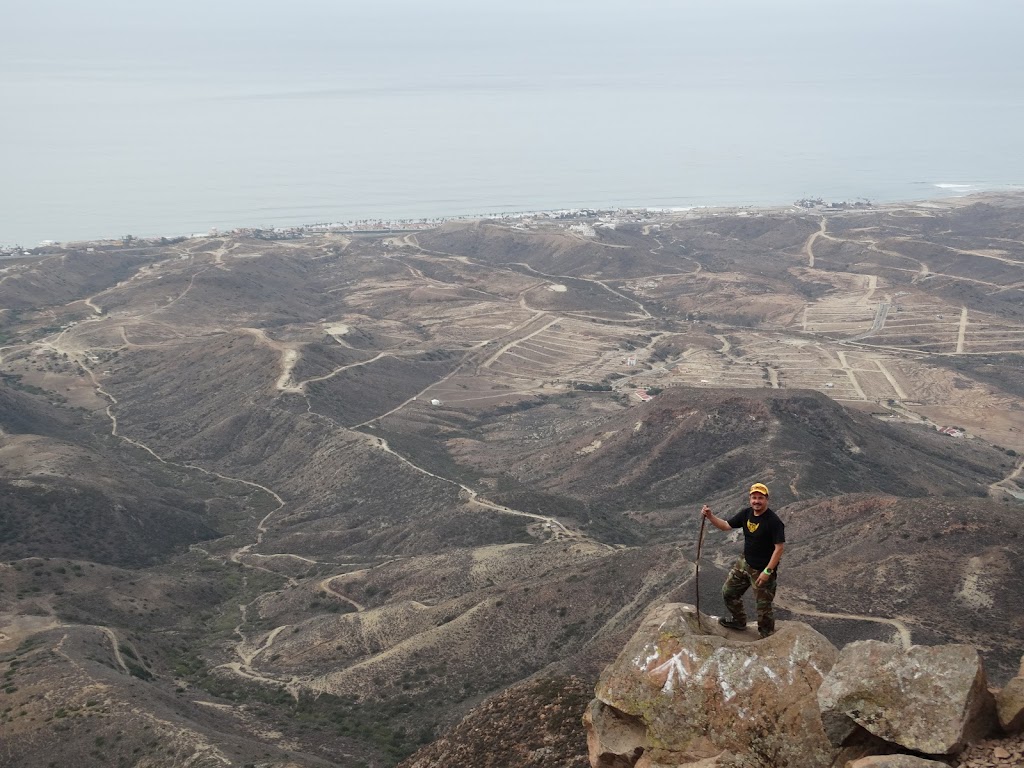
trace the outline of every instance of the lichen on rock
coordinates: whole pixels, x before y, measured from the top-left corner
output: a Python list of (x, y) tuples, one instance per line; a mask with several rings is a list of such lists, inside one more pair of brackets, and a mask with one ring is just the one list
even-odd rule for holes
[[(829, 641), (808, 626), (798, 622), (780, 622), (776, 633), (768, 639), (752, 641), (733, 639), (705, 618), (698, 624), (696, 611), (690, 605), (666, 604), (652, 610), (617, 659), (600, 677), (592, 710), (596, 714), (606, 706), (642, 722), (645, 730), (642, 761), (655, 765), (679, 765), (709, 761), (703, 764), (741, 768), (817, 768), (830, 763), (834, 751), (824, 732), (815, 692), (839, 654)], [(615, 763), (596, 762), (592, 751), (592, 764), (604, 767)]]
[(817, 693), (823, 722), (833, 744), (838, 745), (858, 726), (887, 741), (917, 752), (936, 755), (952, 754), (960, 750), (969, 740), (987, 735), (994, 727), (994, 705), (980, 657), (976, 649), (968, 645), (914, 646), (908, 650), (873, 639), (846, 645)]

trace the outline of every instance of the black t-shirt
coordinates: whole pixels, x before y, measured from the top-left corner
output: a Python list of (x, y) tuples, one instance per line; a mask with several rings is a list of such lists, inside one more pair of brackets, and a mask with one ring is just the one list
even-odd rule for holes
[(742, 528), (744, 535), (744, 558), (748, 565), (757, 570), (763, 570), (769, 563), (776, 543), (785, 543), (784, 522), (769, 508), (759, 516), (755, 515), (752, 508), (748, 507), (742, 510), (727, 521), (732, 528)]

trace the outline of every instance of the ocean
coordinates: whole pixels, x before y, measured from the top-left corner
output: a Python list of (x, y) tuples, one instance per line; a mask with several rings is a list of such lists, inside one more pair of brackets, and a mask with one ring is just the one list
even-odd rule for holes
[(124, 0), (77, 4), (68, 0), (5, 7), (5, 44), (0, 55), (0, 244), (197, 233), (217, 229), (377, 219), (389, 220), (584, 207), (783, 205), (803, 197), (884, 202), (921, 199), (1024, 186), (1024, 58), (1018, 54), (1024, 4), (1006, 1), (926, 0), (841, 2), (792, 0), (564, 0), (505, 2), (382, 0), (375, 3), (311, 0), (290, 3), (186, 0), (157, 10)]

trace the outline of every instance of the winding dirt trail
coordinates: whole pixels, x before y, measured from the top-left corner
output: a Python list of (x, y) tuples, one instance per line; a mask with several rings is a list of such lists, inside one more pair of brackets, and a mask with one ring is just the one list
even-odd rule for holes
[(117, 399), (103, 388), (96, 378), (94, 372), (77, 358), (74, 360), (90, 379), (97, 393), (110, 402), (105, 409), (105, 413), (111, 421), (111, 435), (120, 439), (150, 454), (153, 458), (162, 463), (173, 463), (166, 460), (146, 445), (140, 442), (119, 433), (117, 417), (112, 408), (119, 403)]
[[(246, 562), (242, 559), (254, 547), (262, 543), (269, 519), (284, 508), (286, 503), (274, 490), (254, 481), (230, 476), (185, 462), (170, 461), (161, 456), (147, 445), (120, 433), (114, 408), (118, 403), (117, 397), (103, 388), (96, 378), (95, 373), (76, 355), (74, 359), (79, 367), (87, 376), (98, 394), (111, 401), (105, 412), (111, 422), (111, 435), (119, 438), (145, 452), (160, 463), (200, 472), (231, 482), (235, 482), (259, 489), (274, 499), (277, 505), (256, 524), (257, 535), (255, 541), (231, 553), (230, 560), (243, 566), (268, 572), (280, 576), (280, 572)], [(262, 677), (250, 672), (247, 668), (255, 654), (251, 654), (247, 661), (244, 647), (247, 641), (241, 630), (245, 624), (246, 606), (241, 605), (243, 621), (236, 629), (241, 639), (236, 649), (244, 664), (226, 665), (231, 669), (238, 667), (235, 671), (242, 676), (279, 685), (282, 681)], [(115, 659), (123, 672), (130, 675), (130, 670), (122, 654), (117, 634), (111, 628), (98, 625), (58, 625), (70, 627), (84, 626), (97, 629), (110, 639)], [(59, 349), (59, 338), (66, 332), (62, 332), (51, 342), (45, 342), (50, 348)], [(292, 695), (298, 696), (294, 678), (290, 683)], [(293, 586), (298, 582), (289, 576), (288, 580)]]
[[(640, 314), (645, 321), (654, 319), (641, 302), (634, 298), (616, 290), (603, 281), (594, 279), (564, 275), (552, 275), (541, 272), (523, 262), (508, 262), (508, 264), (522, 267), (532, 273), (547, 279), (562, 280), (578, 280), (592, 283), (620, 298), (638, 307), (641, 312), (635, 314)], [(452, 253), (435, 251), (423, 248), (416, 239), (414, 235), (407, 235), (402, 239), (403, 244), (415, 248), (425, 254), (453, 259), (465, 264), (475, 263), (467, 257)], [(589, 242), (611, 248), (629, 249), (633, 246), (595, 242), (585, 238), (579, 238)], [(522, 296), (525, 291), (520, 294), (521, 303), (525, 307), (525, 301)], [(519, 275), (515, 270), (505, 267), (509, 271)], [(494, 268), (501, 268), (497, 265), (490, 265)]]
[(302, 687), (300, 678), (293, 676), (286, 679), (273, 677), (254, 670), (252, 666), (256, 658), (271, 648), (276, 639), (289, 625), (278, 626), (265, 635), (258, 643), (253, 644), (246, 636), (243, 629), (248, 620), (248, 605), (240, 603), (240, 623), (234, 627), (234, 633), (239, 638), (235, 645), (235, 653), (240, 660), (219, 665), (216, 669), (226, 669), (240, 677), (283, 687), (297, 702)]
[(303, 684), (300, 678), (293, 676), (286, 680), (270, 677), (254, 671), (240, 662), (230, 662), (218, 666), (214, 669), (226, 669), (243, 678), (275, 686), (282, 686), (294, 700), (298, 701)]
[(278, 391), (302, 394), (304, 390), (299, 386), (290, 383), (293, 370), (299, 359), (299, 352), (295, 347), (275, 340), (269, 337), (264, 329), (249, 327), (240, 327), (239, 330), (252, 336), (261, 344), (281, 355), (279, 365), (279, 374), (274, 386)]
[(246, 652), (239, 652), (242, 659), (242, 665), (247, 669), (251, 666), (257, 656), (269, 649), (273, 644), (278, 635), (291, 625), (286, 624), (277, 627), (270, 631), (257, 646)]
[[(837, 242), (845, 242), (860, 245), (883, 255), (917, 263), (914, 269), (889, 266), (885, 269), (914, 274), (913, 283), (927, 280), (944, 279), (984, 286), (992, 289), (990, 295), (1024, 286), (1024, 282), (1005, 285), (980, 279), (931, 271), (927, 263), (920, 259), (881, 247), (876, 239), (868, 238), (850, 238), (836, 237), (827, 233), (826, 222), (823, 216), (819, 231), (809, 236), (804, 246), (809, 268), (815, 268), (813, 244), (821, 236)], [(879, 349), (930, 355), (954, 355), (973, 354), (966, 351), (966, 333), (968, 325), (968, 307), (962, 307), (955, 351), (948, 353), (929, 352), (924, 354), (917, 350), (894, 346), (870, 345)], [(890, 305), (887, 299), (879, 303), (873, 325), (868, 331), (845, 340), (840, 343), (854, 343), (876, 334), (884, 327)], [(949, 246), (942, 246), (948, 250), (958, 254), (997, 261), (1014, 266), (1024, 266), (1024, 262), (989, 252), (960, 249)], [(874, 298), (879, 276), (857, 273), (868, 279), (865, 292), (858, 300), (858, 304), (869, 305)], [(925, 242), (909, 238), (902, 238), (901, 242)], [(803, 325), (805, 331), (807, 319), (805, 306)], [(993, 354), (996, 350), (986, 350), (984, 354)]]
[[(527, 264), (522, 262), (509, 262), (509, 264), (522, 267), (532, 273), (545, 278), (557, 280), (580, 281), (592, 283), (600, 287), (618, 297), (637, 306), (640, 310), (640, 314), (644, 320), (650, 320), (654, 319), (641, 302), (633, 298), (614, 289), (603, 281), (594, 279), (564, 275), (553, 275), (541, 272)], [(609, 246), (612, 247), (631, 247), (629, 246)]]
[[(1024, 471), (1024, 458), (1022, 458), (1011, 472), (1004, 478), (989, 485), (988, 488), (990, 496), (999, 493), (1003, 493), (1013, 495), (1020, 492), (1010, 487), (1016, 485), (1017, 479), (1021, 476)], [(1021, 496), (1015, 496), (1015, 498), (1023, 498), (1024, 494)]]
[[(818, 238), (823, 237), (836, 242), (850, 242), (864, 245), (880, 253), (889, 253), (878, 248), (874, 240), (859, 240), (835, 237), (827, 233), (827, 219), (823, 216), (820, 222), (819, 231), (809, 236), (804, 246), (804, 253), (808, 256), (808, 269), (816, 269), (813, 245)], [(884, 327), (889, 311), (890, 305), (888, 301), (881, 301), (876, 303), (876, 311), (870, 328), (866, 331), (850, 337), (847, 341), (856, 341), (875, 335)], [(863, 306), (870, 306), (878, 287), (878, 276), (873, 274), (852, 273), (865, 278), (864, 293), (856, 299), (856, 304)], [(803, 330), (807, 332), (807, 317), (810, 304), (804, 307), (801, 323)], [(890, 253), (894, 256), (914, 260), (900, 254)], [(854, 387), (859, 390), (859, 385), (854, 381)], [(852, 373), (847, 369), (848, 376), (852, 377)], [(920, 268), (925, 269), (923, 261)]]
[[(1012, 287), (1005, 285), (968, 277), (943, 273), (932, 272), (927, 263), (918, 258), (880, 247), (877, 240), (871, 239), (840, 238), (825, 234), (818, 233), (834, 241), (858, 244), (883, 255), (917, 263), (917, 269), (909, 269), (890, 266), (886, 269), (916, 274), (912, 282), (918, 282), (939, 278), (987, 286), (995, 289), (993, 293), (1000, 292)], [(972, 251), (953, 248), (949, 246), (941, 246), (953, 252), (978, 258), (985, 258), (1009, 264), (1015, 266), (1024, 266), (1024, 262), (981, 251)], [(905, 237), (901, 242), (922, 242)], [(813, 266), (813, 253), (810, 253), (810, 266)], [(812, 241), (810, 238), (804, 250), (809, 248)]]
[[(78, 624), (63, 622), (52, 616), (30, 617), (35, 620), (30, 622), (22, 616), (5, 616), (0, 616), (0, 620), (9, 620), (10, 624), (5, 623), (0, 625), (6, 632), (0, 633), (0, 640), (13, 640), (19, 643), (31, 636), (56, 629), (77, 630), (84, 629), (99, 630), (109, 641), (115, 662), (122, 673), (130, 675), (131, 671), (121, 651), (119, 638), (113, 629), (105, 625), (89, 624)], [(62, 649), (70, 636), (65, 632), (52, 650), (77, 668), (85, 672), (77, 660)]]
[(111, 435), (147, 452), (156, 460), (162, 463), (196, 471), (217, 477), (223, 480), (242, 484), (261, 490), (274, 498), (278, 506), (264, 517), (257, 525), (258, 536), (257, 541), (236, 551), (232, 556), (233, 562), (240, 562), (236, 557), (262, 542), (263, 535), (267, 532), (266, 523), (275, 513), (285, 506), (285, 501), (275, 492), (271, 489), (258, 483), (240, 478), (228, 476), (218, 472), (200, 467), (188, 462), (171, 461), (158, 454), (145, 444), (119, 433), (117, 418), (112, 409), (119, 402), (112, 394), (103, 389), (95, 377), (94, 372), (80, 361), (76, 361), (90, 378), (97, 392), (111, 402), (106, 409), (106, 413), (111, 421)]
[(99, 629), (106, 635), (110, 641), (115, 659), (124, 673), (129, 674), (129, 669), (120, 650), (119, 641), (115, 632), (109, 627), (98, 625), (93, 625)]
[(280, 391), (297, 391), (305, 393), (307, 384), (327, 380), (347, 370), (368, 365), (386, 357), (398, 357), (399, 354), (392, 352), (381, 352), (371, 358), (366, 360), (337, 367), (329, 373), (319, 376), (309, 378), (301, 381), (291, 387), (282, 387), (280, 378), (277, 387)]
[[(112, 392), (106, 390), (93, 366), (98, 362), (87, 352), (70, 346), (65, 341), (71, 339), (68, 327), (42, 343), (56, 352), (66, 351), (88, 378), (96, 394), (107, 401), (105, 412), (111, 423), (111, 435), (143, 451), (160, 463), (198, 472), (229, 482), (242, 484), (266, 494), (276, 503), (256, 524), (255, 534), (250, 542), (231, 551), (227, 559), (248, 569), (263, 571), (281, 578), (283, 574), (254, 562), (257, 558), (269, 564), (269, 558), (285, 557), (315, 565), (320, 562), (302, 556), (288, 553), (265, 554), (252, 551), (264, 543), (272, 520), (286, 505), (286, 501), (274, 490), (257, 482), (229, 476), (194, 464), (187, 460), (169, 460), (142, 442), (123, 434), (117, 416), (118, 400)], [(234, 644), (235, 660), (221, 666), (241, 677), (274, 685), (283, 685), (296, 698), (302, 684), (298, 677), (286, 679), (266, 674), (252, 667), (274, 644), (287, 625), (247, 636), (248, 614), (254, 602), (238, 605), (240, 618), (235, 630), (237, 640)], [(376, 448), (389, 453), (418, 472), (457, 487), (469, 504), (497, 513), (516, 516), (536, 522), (538, 531), (544, 540), (580, 539), (584, 537), (553, 517), (514, 509), (493, 502), (466, 485), (440, 476), (420, 467), (391, 449), (385, 440), (359, 432)], [(280, 369), (275, 385), (278, 390), (302, 392), (308, 383), (330, 377), (348, 368), (365, 365), (392, 353), (381, 353), (371, 360), (340, 367), (329, 374), (297, 383), (292, 380), (292, 372), (299, 357), (298, 349), (272, 340), (262, 329), (242, 328), (259, 342), (281, 353)], [(517, 334), (546, 316), (546, 312), (535, 312), (527, 321), (491, 339), (479, 342), (468, 350), (463, 361), (446, 376), (429, 386), (436, 387), (482, 356), (473, 354), (480, 348)], [(228, 252), (223, 249), (214, 262), (195, 272), (184, 289), (166, 304), (133, 319), (138, 320), (162, 311), (186, 297), (204, 271), (223, 266), (222, 257)], [(111, 642), (113, 656), (119, 668), (129, 675), (131, 667), (122, 653), (117, 633), (111, 627), (97, 627)], [(321, 589), (348, 603), (357, 611), (366, 610), (364, 606), (335, 589), (333, 585), (343, 574), (328, 577), (319, 582)], [(109, 319), (98, 301), (100, 293), (82, 301), (94, 314), (77, 325), (78, 330), (88, 322), (100, 322)], [(502, 349), (507, 349), (547, 329), (561, 318), (555, 318), (524, 338), (518, 339)], [(404, 407), (415, 398), (411, 398), (396, 408), (360, 426), (364, 426)], [(628, 298), (598, 281), (590, 281), (623, 298)], [(122, 338), (128, 346), (132, 345), (122, 326)], [(298, 585), (298, 579), (286, 576), (289, 585)], [(649, 317), (639, 302), (634, 302)], [(138, 273), (128, 280), (140, 279)], [(203, 554), (202, 548), (197, 546), (195, 550)], [(427, 279), (420, 272), (417, 277)]]
[(826, 220), (824, 216), (820, 219), (819, 227), (819, 231), (809, 236), (804, 246), (804, 252), (808, 259), (808, 268), (814, 269), (815, 265), (813, 249), (813, 244), (819, 237), (826, 236)]
[(775, 604), (793, 614), (829, 619), (854, 620), (883, 624), (893, 627), (900, 642), (905, 650), (909, 650), (913, 644), (911, 634), (905, 624), (898, 620), (858, 614), (848, 614), (825, 612), (806, 608), (801, 605), (776, 597)]
[[(111, 435), (145, 451), (159, 462), (213, 476), (225, 481), (242, 484), (261, 491), (273, 498), (276, 504), (257, 524), (255, 540), (233, 551), (229, 557), (230, 561), (250, 569), (263, 571), (281, 577), (279, 572), (244, 560), (253, 548), (263, 543), (270, 519), (286, 506), (285, 500), (270, 488), (256, 482), (230, 476), (186, 462), (167, 460), (145, 444), (118, 433), (117, 415), (112, 411), (118, 400), (111, 394), (103, 389), (92, 370), (76, 357), (75, 361), (89, 377), (97, 392), (111, 402), (105, 410), (111, 421)], [(256, 650), (248, 653), (244, 650), (248, 642), (242, 630), (247, 620), (247, 605), (239, 604), (241, 620), (234, 630), (240, 639), (236, 645), (236, 653), (242, 661), (221, 665), (242, 677), (285, 686), (294, 697), (298, 698), (298, 679), (294, 677), (287, 682), (257, 674), (250, 669), (251, 661), (272, 643), (280, 629), (272, 632)], [(121, 654), (116, 634), (110, 628), (97, 626), (109, 636), (114, 649), (114, 655), (124, 672), (130, 671)], [(294, 577), (286, 576), (289, 586), (297, 586), (298, 582)], [(314, 562), (297, 555), (289, 555), (310, 562)]]
[(993, 260), (1020, 267), (1024, 267), (1024, 261), (1003, 256), (998, 255), (990, 252), (979, 250), (966, 250), (947, 245), (937, 244), (933, 242), (919, 240), (912, 238), (900, 238), (900, 242), (917, 243), (932, 247), (937, 246), (944, 249), (958, 254), (971, 256)]
[(356, 571), (350, 573), (334, 575), (326, 578), (321, 581), (318, 586), (320, 590), (340, 599), (348, 603), (355, 608), (356, 612), (362, 612), (366, 610), (365, 606), (356, 601), (335, 589), (332, 585), (333, 581), (346, 577), (350, 578), (357, 574), (365, 572), (366, 571)]
[(467, 495), (469, 502), (505, 514), (528, 518), (539, 521), (545, 524), (556, 533), (556, 538), (562, 537), (575, 538), (580, 536), (569, 530), (563, 523), (552, 517), (517, 510), (494, 503), (481, 496), (478, 492), (467, 486), (454, 480), (437, 475), (417, 465), (392, 449), (384, 438), (364, 433), (358, 433), (369, 439), (374, 446), (395, 457), (416, 471), (445, 483), (456, 486)]
[(291, 553), (251, 553), (250, 551), (249, 556), (269, 559), (282, 558), (293, 559), (313, 565), (339, 565), (339, 563), (314, 560), (306, 557)]

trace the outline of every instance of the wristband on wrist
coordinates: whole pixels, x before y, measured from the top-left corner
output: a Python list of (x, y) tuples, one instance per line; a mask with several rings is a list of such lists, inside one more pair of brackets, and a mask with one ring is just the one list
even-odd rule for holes
[(763, 572), (765, 574), (771, 576), (773, 573), (773, 569), (766, 567)]

